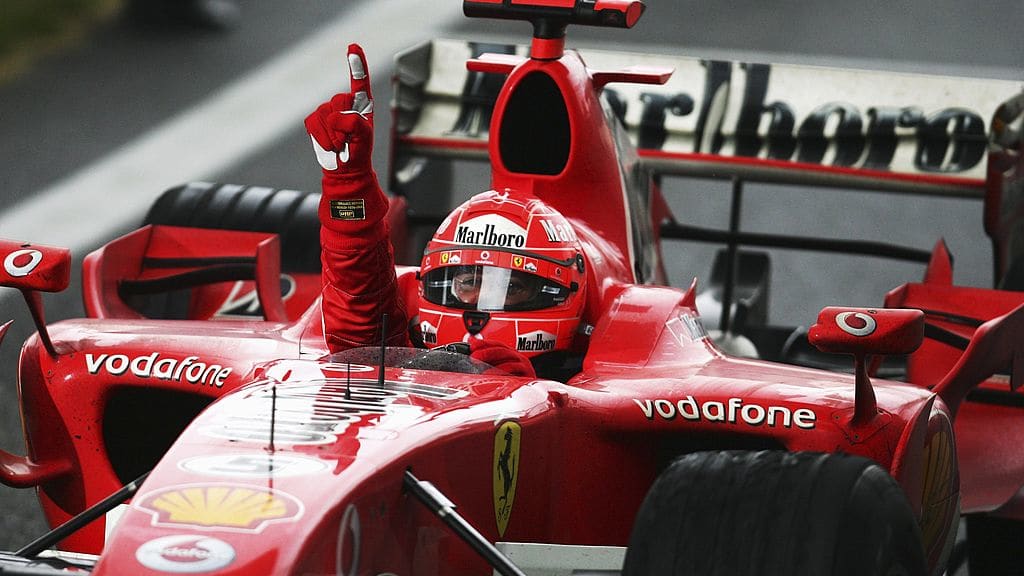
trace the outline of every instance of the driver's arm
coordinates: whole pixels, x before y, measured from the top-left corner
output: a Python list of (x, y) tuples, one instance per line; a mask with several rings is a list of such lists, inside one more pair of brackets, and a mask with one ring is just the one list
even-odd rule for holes
[(407, 318), (404, 303), (399, 299), (389, 227), (386, 218), (389, 203), (378, 183), (371, 164), (373, 140), (373, 101), (366, 60), (361, 47), (353, 43), (348, 49), (351, 91), (337, 94), (307, 117), (305, 123), (317, 159), (322, 169), (322, 193), (318, 213), (321, 228), (320, 235), (322, 270), (322, 313), (326, 343), (332, 352), (357, 346), (380, 344), (381, 314), (389, 314), (388, 344), (400, 346), (408, 345)]

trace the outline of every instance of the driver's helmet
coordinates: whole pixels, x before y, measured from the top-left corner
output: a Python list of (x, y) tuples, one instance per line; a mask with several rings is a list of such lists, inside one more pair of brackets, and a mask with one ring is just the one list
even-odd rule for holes
[(427, 245), (421, 264), (421, 288), (419, 304), (419, 328), (425, 345), (431, 347), (478, 338), (500, 342), (527, 356), (571, 348), (579, 327), (585, 299), (584, 256), (574, 230), (562, 215), (535, 197), (509, 190), (499, 192), (491, 190), (475, 196), (454, 210), (441, 225)]

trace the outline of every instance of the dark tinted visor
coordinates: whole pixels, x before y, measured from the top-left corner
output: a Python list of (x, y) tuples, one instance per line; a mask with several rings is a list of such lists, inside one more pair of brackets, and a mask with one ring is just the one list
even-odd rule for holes
[(423, 289), (426, 300), (432, 303), (451, 308), (492, 312), (501, 311), (519, 311), (538, 310), (560, 305), (567, 299), (571, 291), (568, 287), (528, 272), (493, 266), (474, 265), (470, 266), (451, 266), (435, 269), (423, 275)]

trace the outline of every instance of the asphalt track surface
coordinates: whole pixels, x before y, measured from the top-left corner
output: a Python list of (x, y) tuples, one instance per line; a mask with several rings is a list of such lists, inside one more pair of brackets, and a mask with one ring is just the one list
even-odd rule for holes
[[(0, 86), (0, 236), (73, 246), (76, 260), (108, 239), (139, 224), (150, 201), (169, 185), (194, 179), (312, 190), (319, 187), (319, 174), (300, 121), (308, 109), (345, 85), (344, 48), (352, 40), (367, 47), (378, 111), (389, 101), (389, 52), (433, 36), (523, 42), (529, 32), (525, 24), (461, 21), (458, 9), (409, 0), (281, 2), (242, 0), (243, 20), (239, 28), (225, 35), (184, 29), (142, 29), (114, 19)], [(980, 6), (949, 0), (913, 3), (866, 2), (714, 2), (650, 0), (646, 15), (633, 31), (571, 30), (570, 45), (703, 57), (851, 66), (1024, 80), (1024, 16), (1016, 0), (996, 0)], [(989, 247), (981, 226), (981, 203), (967, 200), (925, 200), (861, 193), (820, 195), (784, 186), (749, 186), (745, 201), (744, 229), (882, 240), (928, 249), (942, 235), (956, 257), (956, 282), (984, 287), (992, 283)], [(828, 255), (773, 251), (772, 319), (791, 324), (809, 324), (824, 304), (878, 305), (887, 290), (921, 276), (921, 266), (856, 257), (840, 261)], [(0, 449), (24, 453), (14, 378), (18, 345), (31, 333), (31, 323), (18, 297), (9, 290), (0, 292), (0, 319), (17, 319), (0, 350)], [(675, 185), (669, 192), (678, 217), (690, 223), (725, 227), (727, 183), (700, 182)], [(0, 549), (15, 549), (46, 529), (31, 491), (0, 490)], [(708, 275), (713, 247), (688, 243), (669, 250), (673, 284)], [(77, 279), (64, 294), (46, 297), (49, 320), (82, 315)], [(379, 120), (375, 165), (383, 172), (386, 129)], [(469, 193), (486, 188), (486, 177), (472, 173), (459, 182)]]

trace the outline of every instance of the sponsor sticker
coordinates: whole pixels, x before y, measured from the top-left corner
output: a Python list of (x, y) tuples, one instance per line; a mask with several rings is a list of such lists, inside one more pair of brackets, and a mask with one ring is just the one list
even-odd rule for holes
[(456, 244), (489, 246), (509, 248), (523, 248), (526, 243), (526, 230), (504, 217), (492, 213), (469, 220), (456, 227), (454, 240)]
[(33, 272), (42, 260), (43, 256), (39, 250), (29, 249), (23, 249), (12, 252), (5, 258), (3, 263), (5, 271), (12, 277), (23, 277)]
[(439, 257), (441, 265), (449, 264), (456, 265), (462, 263), (462, 251), (452, 251), (448, 252), (442, 252)]
[(521, 438), (521, 426), (515, 421), (506, 421), (499, 426), (494, 438), (493, 481), (493, 496), (495, 515), (499, 536), (503, 536), (507, 528), (515, 498), (519, 467)]
[(219, 570), (228, 566), (234, 561), (236, 554), (232, 546), (220, 539), (197, 535), (171, 535), (148, 541), (138, 548), (135, 555), (139, 563), (152, 570), (174, 573), (201, 573)]
[(424, 344), (437, 344), (437, 327), (436, 327), (428, 321), (424, 320), (420, 322), (420, 328), (422, 337)]
[(725, 402), (715, 401), (700, 402), (691, 395), (678, 400), (662, 399), (637, 399), (633, 400), (648, 420), (660, 420), (671, 421), (677, 419), (696, 422), (704, 421), (731, 424), (743, 424), (756, 427), (764, 426), (772, 428), (777, 427), (789, 428), (814, 429), (816, 425), (816, 413), (808, 408), (799, 408), (794, 410), (785, 406), (763, 406), (755, 403), (745, 402), (740, 398), (729, 398)]
[(330, 214), (332, 219), (348, 221), (365, 220), (366, 216), (365, 205), (364, 199), (357, 199), (353, 200), (330, 200)]
[(199, 356), (189, 356), (183, 359), (161, 357), (160, 353), (155, 352), (149, 355), (132, 357), (122, 354), (85, 354), (86, 369), (89, 373), (95, 375), (103, 371), (112, 376), (120, 376), (130, 373), (139, 378), (155, 378), (161, 380), (171, 380), (196, 385), (222, 387), (232, 368), (200, 361)]
[[(236, 281), (233, 285), (229, 294), (214, 313), (214, 317), (262, 317), (264, 313), (258, 295), (255, 282), (251, 281)], [(280, 281), (282, 301), (287, 302), (296, 292), (298, 285), (294, 277), (288, 274), (281, 273)]]
[(226, 477), (247, 478), (279, 478), (309, 475), (328, 470), (328, 465), (320, 460), (299, 456), (284, 454), (246, 453), (222, 454), (189, 458), (178, 463), (178, 468), (189, 473)]
[(293, 496), (275, 489), (252, 486), (225, 484), (197, 484), (170, 487), (146, 494), (135, 506), (139, 509), (152, 515), (152, 525), (160, 527), (187, 527), (195, 529), (259, 533), (269, 524), (295, 521), (303, 514), (304, 508), (301, 502)]
[(680, 313), (674, 318), (672, 318), (665, 323), (666, 327), (680, 345), (684, 345), (690, 342), (699, 340), (707, 337), (706, 331), (699, 318), (689, 314), (684, 313)]
[(836, 315), (835, 320), (839, 328), (845, 332), (854, 336), (861, 337), (865, 337), (871, 335), (876, 329), (877, 325), (875, 320), (867, 314), (859, 312), (843, 312)]
[(568, 224), (564, 223), (557, 223), (544, 219), (539, 220), (549, 242), (570, 242), (574, 241), (576, 237), (574, 232)]
[(542, 330), (538, 330), (524, 334), (517, 335), (516, 351), (548, 351), (554, 349), (556, 341), (556, 335)]

